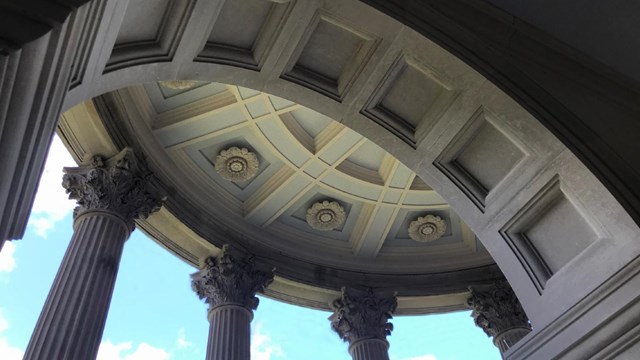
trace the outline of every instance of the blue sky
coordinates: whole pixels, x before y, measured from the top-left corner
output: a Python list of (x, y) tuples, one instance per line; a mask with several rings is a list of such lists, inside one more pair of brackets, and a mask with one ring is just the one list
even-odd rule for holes
[[(98, 360), (161, 360), (204, 359), (208, 332), (206, 305), (191, 291), (189, 275), (197, 270), (172, 255), (137, 230), (126, 243), (99, 353)], [(21, 359), (40, 312), (72, 234), (71, 214), (74, 204), (67, 199), (61, 186), (62, 166), (75, 166), (60, 141), (56, 138), (52, 147), (24, 240), (6, 243), (0, 255), (0, 359), (7, 360)], [(289, 305), (261, 297), (261, 302), (252, 323), (252, 360), (309, 360), (322, 359), (349, 360), (347, 346), (331, 331), (328, 319), (329, 313)], [(401, 317), (393, 318), (394, 330), (389, 339), (391, 360), (452, 360), (459, 359), (498, 360), (501, 356), (488, 337), (474, 325), (468, 311), (440, 315)]]

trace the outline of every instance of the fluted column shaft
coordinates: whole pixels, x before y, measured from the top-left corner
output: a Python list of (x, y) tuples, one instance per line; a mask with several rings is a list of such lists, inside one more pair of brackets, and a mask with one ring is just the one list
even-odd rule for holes
[(349, 352), (353, 360), (389, 360), (388, 351), (389, 345), (386, 340), (376, 339), (364, 339), (355, 342), (351, 344), (349, 348)]
[(220, 306), (210, 309), (208, 314), (210, 325), (207, 349), (207, 360), (250, 360), (250, 326), (253, 316), (253, 312), (242, 306), (229, 304)]
[(257, 268), (252, 257), (235, 251), (225, 244), (217, 257), (211, 257), (206, 260), (203, 269), (196, 273), (192, 274), (192, 287), (199, 297), (204, 300), (210, 305), (208, 315), (210, 324), (206, 360), (250, 360), (250, 324), (253, 317), (253, 310), (257, 309), (260, 300), (255, 296), (257, 292), (262, 292), (273, 280), (273, 269), (262, 271)]
[(24, 360), (87, 360), (96, 358), (114, 287), (124, 244), (134, 228), (134, 220), (145, 217), (161, 207), (163, 199), (157, 192), (148, 189), (148, 179), (130, 148), (125, 150), (108, 160), (96, 155), (88, 165), (75, 168), (65, 168), (63, 184), (70, 198), (77, 200), (78, 206), (75, 211), (74, 233), (27, 348)]
[(75, 231), (45, 304), (23, 359), (90, 359), (95, 358), (104, 328), (124, 244), (130, 233), (129, 225), (116, 214), (105, 211), (95, 211), (81, 214), (76, 220)]

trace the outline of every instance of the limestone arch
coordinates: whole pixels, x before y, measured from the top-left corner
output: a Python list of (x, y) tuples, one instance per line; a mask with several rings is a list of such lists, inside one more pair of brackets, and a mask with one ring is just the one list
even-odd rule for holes
[[(590, 201), (603, 201), (606, 205), (603, 207), (610, 211), (611, 209), (608, 204), (614, 204), (613, 207), (615, 208), (614, 212), (608, 214), (609, 216), (605, 215), (605, 220), (599, 219), (600, 215), (593, 211), (592, 214), (587, 217), (591, 225), (596, 224), (603, 224), (605, 228), (609, 226), (614, 227), (620, 227), (620, 229), (613, 229), (614, 233), (608, 233), (607, 229), (603, 232), (597, 228), (593, 229), (599, 239), (607, 239), (624, 242), (626, 244), (622, 244), (631, 248), (626, 248), (633, 251), (627, 252), (622, 248), (616, 249), (621, 253), (625, 253), (628, 257), (618, 260), (617, 264), (630, 261), (635, 253), (632, 245), (625, 241), (628, 240), (632, 240), (634, 233), (637, 233), (635, 226), (630, 222), (630, 218), (626, 215), (622, 209), (618, 207), (609, 195), (604, 195), (604, 198), (597, 198)], [(477, 221), (479, 222), (473, 225), (476, 231), (483, 239), (490, 249), (494, 246), (492, 252), (496, 258), (500, 258), (499, 254), (505, 254), (504, 261), (501, 265), (505, 268), (513, 269), (515, 271), (505, 271), (507, 274), (519, 295), (524, 299), (536, 298), (535, 292), (533, 290), (534, 286), (522, 284), (518, 279), (525, 279), (529, 277), (523, 269), (518, 269), (516, 259), (513, 255), (508, 255), (512, 248), (507, 248), (504, 243), (504, 230), (500, 236), (500, 231), (495, 231), (499, 229), (489, 227), (481, 221)], [(86, 92), (87, 88), (77, 87), (75, 96), (72, 89), (67, 98), (67, 105), (76, 102), (86, 95), (94, 91), (94, 95), (119, 87), (127, 83), (140, 82), (141, 78), (136, 78), (136, 80), (129, 80), (135, 77), (129, 77), (132, 73), (146, 71), (145, 66), (139, 66), (137, 67), (128, 68), (129, 70), (123, 68), (120, 73), (116, 76), (116, 72), (111, 73), (114, 78), (120, 77), (120, 79), (113, 80), (113, 82), (105, 81), (103, 85), (98, 85), (96, 88)], [(156, 75), (154, 79), (149, 78), (145, 78), (145, 80), (159, 80), (157, 74), (162, 73), (167, 75), (159, 76), (168, 79), (176, 77), (200, 79), (208, 78), (210, 80), (209, 76), (216, 72), (204, 72), (200, 75), (189, 74), (187, 70), (184, 73), (176, 72), (176, 68), (168, 64), (164, 70), (162, 64), (158, 65), (149, 65), (148, 69), (152, 68)], [(452, 205), (458, 209), (461, 215), (473, 219), (474, 215), (467, 213), (465, 216), (465, 210), (469, 204), (468, 194), (461, 193), (458, 187), (450, 186), (454, 183), (448, 184), (449, 186), (440, 185), (436, 182), (436, 186), (442, 186), (442, 192), (447, 195), (446, 189), (453, 189), (451, 192)], [(600, 189), (605, 189), (592, 178), (583, 166), (577, 163), (575, 158), (567, 152), (562, 159), (558, 161), (565, 161), (572, 165), (566, 168), (571, 169), (571, 173), (564, 174), (567, 176), (580, 175), (581, 179), (580, 180), (576, 179), (576, 182), (582, 181), (584, 175), (587, 177), (589, 182), (594, 186)], [(367, 123), (355, 123), (351, 124), (355, 130), (360, 128), (364, 134), (376, 141), (383, 141), (387, 140), (393, 143), (405, 146), (389, 133), (373, 131), (367, 125)], [(415, 164), (418, 171), (425, 171), (423, 176), (428, 177), (433, 176), (429, 170), (437, 170), (432, 166), (433, 162), (430, 164), (424, 164), (420, 162), (421, 160), (408, 154), (405, 154), (406, 159), (403, 160), (410, 164)], [(542, 313), (545, 306), (544, 303), (539, 304), (539, 307), (532, 305), (525, 300), (524, 305), (530, 313), (532, 308), (534, 312)], [(554, 315), (548, 314), (541, 315), (543, 320), (538, 324), (541, 327), (553, 320), (555, 315), (559, 316), (559, 312)], [(278, 91), (277, 87), (276, 89), (264, 89), (277, 95), (280, 94), (284, 97), (289, 98), (295, 97), (285, 91), (286, 89)], [(538, 189), (552, 189), (549, 191), (555, 191), (558, 189), (554, 184), (552, 179), (549, 179), (548, 188), (544, 186), (539, 186)], [(572, 304), (581, 298), (581, 294), (573, 294), (574, 298), (571, 299), (567, 299), (567, 305)], [(325, 108), (323, 107), (324, 112), (332, 113), (333, 117), (338, 110), (334, 109), (330, 105)], [(567, 294), (557, 294), (551, 297), (554, 301), (560, 301), (559, 298), (564, 298)], [(302, 96), (299, 102), (303, 104), (310, 102), (312, 102), (308, 99), (314, 96), (310, 96), (306, 99)], [(572, 204), (581, 202), (582, 201), (573, 199), (573, 195), (571, 195), (567, 198)], [(529, 199), (520, 199), (521, 204), (529, 204), (528, 200), (532, 199), (536, 196), (533, 196)], [(296, 87), (294, 88), (303, 92), (308, 92), (308, 90)], [(594, 288), (598, 285), (595, 280), (591, 287)], [(581, 216), (583, 211), (584, 210), (579, 209), (577, 211)], [(483, 231), (492, 234), (493, 236), (487, 234), (483, 236)], [(601, 274), (604, 280), (607, 276), (607, 274)], [(332, 104), (332, 101), (326, 101), (325, 104)], [(425, 166), (422, 170), (418, 169), (419, 166)], [(461, 204), (466, 204), (464, 205), (456, 205), (457, 200)], [(598, 218), (594, 224), (592, 218)], [(615, 273), (614, 269), (611, 269), (610, 274)], [(440, 179), (444, 183), (448, 182), (446, 180)], [(617, 237), (618, 231), (620, 231), (620, 237)], [(590, 289), (584, 289), (587, 294)], [(519, 272), (521, 273), (518, 275), (514, 275)], [(108, 10), (114, 10), (112, 7)], [(148, 73), (149, 77), (154, 77), (149, 74)], [(239, 72), (247, 71), (246, 69)], [(116, 8), (114, 12), (118, 12)], [(257, 88), (261, 88), (260, 86), (256, 86)], [(459, 195), (459, 199), (455, 197)], [(612, 223), (608, 223), (610, 219)], [(498, 244), (502, 241), (502, 245)], [(88, 82), (90, 85), (91, 81)]]

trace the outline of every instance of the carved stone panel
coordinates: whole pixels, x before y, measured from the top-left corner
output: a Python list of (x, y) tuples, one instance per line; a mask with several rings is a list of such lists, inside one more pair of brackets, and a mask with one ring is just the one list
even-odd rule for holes
[(377, 37), (360, 31), (320, 10), (315, 16), (304, 35), (294, 55), (293, 60), (283, 74), (283, 78), (300, 84), (322, 93), (327, 96), (336, 100), (341, 101), (375, 50), (379, 41)]

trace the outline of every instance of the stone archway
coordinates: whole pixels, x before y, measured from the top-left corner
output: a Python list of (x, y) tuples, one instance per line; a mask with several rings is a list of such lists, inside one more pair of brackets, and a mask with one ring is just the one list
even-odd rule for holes
[[(325, 4), (323, 11), (289, 3), (255, 3), (269, 11), (250, 13), (262, 24), (260, 42), (250, 38), (224, 38), (235, 25), (214, 21), (221, 11), (242, 13), (242, 6), (226, 7), (218, 3), (196, 4), (189, 1), (174, 1), (156, 13), (146, 14), (150, 26), (137, 28), (135, 12), (128, 12), (126, 3), (98, 1), (80, 11), (85, 13), (72, 21), (93, 36), (77, 36), (78, 56), (69, 56), (71, 89), (65, 96), (66, 106), (125, 85), (172, 78), (210, 80), (239, 84), (287, 98), (336, 118), (389, 150), (439, 191), (471, 226), (496, 259), (518, 293), (535, 326), (540, 329), (560, 319), (563, 312), (586, 297), (635, 258), (637, 229), (629, 217), (581, 163), (524, 110), (468, 67), (421, 36), (359, 3)], [(629, 167), (615, 166), (615, 176), (604, 173), (602, 161), (589, 156), (611, 142), (582, 150), (587, 132), (573, 138), (548, 120), (571, 108), (571, 100), (549, 95), (542, 88), (513, 94), (557, 133), (601, 177), (634, 217), (635, 199), (616, 186)], [(433, 91), (439, 96), (422, 111), (409, 112), (402, 99), (394, 98), (394, 91), (407, 92)], [(580, 238), (569, 253), (557, 254), (552, 246), (542, 251), (554, 261), (534, 261), (543, 242), (559, 236)], [(608, 259), (606, 270), (589, 277), (583, 275), (602, 257)], [(633, 96), (632, 88), (617, 88), (623, 108)], [(332, 65), (316, 61), (323, 55), (335, 55)], [(496, 154), (512, 154), (511, 158), (492, 164)], [(332, 43), (335, 34), (345, 35), (345, 43)], [(633, 115), (634, 105), (619, 114)], [(532, 251), (529, 243), (537, 240), (541, 243)], [(554, 100), (542, 107), (534, 108), (544, 100)], [(606, 159), (617, 162), (605, 152)]]

